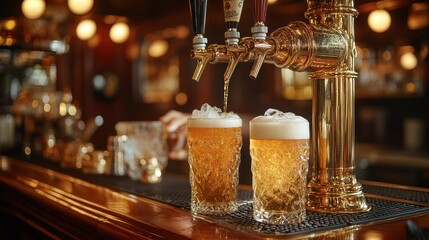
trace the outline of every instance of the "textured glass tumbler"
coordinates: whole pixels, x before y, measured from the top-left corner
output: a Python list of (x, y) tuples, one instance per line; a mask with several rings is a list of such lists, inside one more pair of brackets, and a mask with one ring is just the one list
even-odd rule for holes
[(233, 212), (237, 210), (237, 196), (238, 174), (242, 141), (241, 129), (242, 125), (241, 119), (227, 119), (223, 118), (211, 119), (194, 119), (190, 118), (188, 121), (188, 145), (189, 149), (188, 158), (190, 169), (191, 201), (191, 210), (194, 215), (201, 214), (225, 214)]
[(115, 126), (116, 131), (118, 136), (125, 136), (126, 140), (124, 142), (122, 147), (124, 162), (127, 167), (127, 172), (131, 179), (135, 180), (139, 179), (145, 183), (158, 183), (162, 181), (162, 176), (168, 163), (168, 155), (167, 134), (164, 125), (161, 121), (131, 121), (127, 122), (118, 122)]
[(289, 224), (301, 222), (306, 219), (306, 186), (308, 169), (309, 149), (309, 126), (308, 121), (302, 118), (292, 121), (271, 121), (272, 119), (264, 117), (258, 117), (250, 121), (250, 152), (252, 160), (251, 166), (253, 181), (253, 216), (256, 221), (271, 224)]

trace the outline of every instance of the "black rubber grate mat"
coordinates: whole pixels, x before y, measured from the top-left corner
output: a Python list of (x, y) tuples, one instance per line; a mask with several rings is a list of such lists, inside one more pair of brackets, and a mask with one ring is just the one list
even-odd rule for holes
[[(375, 222), (408, 215), (429, 211), (429, 207), (400, 202), (374, 198), (367, 198), (367, 204), (371, 205), (371, 210), (367, 212), (350, 214), (333, 214), (327, 213), (307, 212), (306, 220), (299, 224), (281, 225), (275, 225), (259, 223), (253, 219), (252, 191), (238, 190), (240, 208), (236, 213), (225, 215), (220, 215), (204, 216), (220, 225), (247, 232), (252, 232), (256, 234), (282, 236), (290, 236), (306, 234), (335, 229), (348, 226)], [(84, 175), (83, 179), (97, 184), (106, 186), (120, 191), (127, 192), (140, 196), (146, 197), (190, 211), (190, 187), (187, 179), (176, 176), (167, 176), (161, 183), (153, 184), (145, 184), (127, 179), (119, 178), (115, 180), (111, 177), (93, 176)], [(377, 193), (377, 188), (382, 193), (387, 190), (382, 187), (372, 187), (372, 194), (382, 195)], [(400, 192), (400, 196), (413, 193), (402, 192), (403, 190), (393, 189)], [(109, 184), (112, 180), (113, 184)]]
[(372, 210), (364, 213), (344, 214), (333, 214), (325, 213), (307, 212), (306, 220), (299, 224), (279, 225), (262, 224), (253, 220), (252, 211), (252, 203), (248, 203), (242, 204), (237, 212), (229, 215), (221, 216), (212, 216), (221, 226), (226, 224), (235, 227), (233, 228), (266, 235), (284, 235), (289, 236), (305, 234), (322, 231), (331, 230), (343, 227), (367, 223), (379, 221), (429, 210), (429, 208), (405, 203), (371, 198), (367, 198), (368, 204), (372, 206)]
[[(315, 233), (317, 232), (336, 229), (343, 227), (374, 222), (421, 213), (429, 211), (429, 206), (425, 206), (414, 204), (377, 198), (367, 197), (367, 204), (371, 205), (371, 210), (367, 212), (350, 214), (333, 214), (327, 213), (307, 212), (306, 220), (299, 224), (279, 225), (264, 224), (254, 221), (252, 213), (253, 209), (252, 202), (252, 191), (240, 189), (238, 193), (239, 197), (239, 208), (237, 212), (231, 214), (219, 216), (204, 216), (204, 218), (216, 223), (216, 224), (238, 230), (262, 235), (273, 236), (290, 236)], [(127, 177), (118, 177), (99, 175), (87, 175), (78, 170), (69, 170), (60, 168), (58, 164), (43, 160), (32, 160), (31, 163), (84, 180), (91, 183), (107, 187), (117, 191), (124, 192), (151, 199), (180, 208), (186, 211), (190, 211), (190, 186), (187, 178), (179, 175), (166, 175), (160, 183), (148, 184), (132, 180)], [(363, 185), (363, 191), (374, 195), (392, 197), (400, 199), (423, 203), (428, 203), (428, 193), (409, 190), (392, 188), (369, 185)]]
[(419, 191), (406, 189), (402, 189), (386, 187), (369, 185), (363, 185), (363, 191), (367, 193), (370, 193), (383, 196), (396, 198), (399, 199), (411, 201), (424, 203), (428, 203), (429, 205), (429, 190), (427, 191)]

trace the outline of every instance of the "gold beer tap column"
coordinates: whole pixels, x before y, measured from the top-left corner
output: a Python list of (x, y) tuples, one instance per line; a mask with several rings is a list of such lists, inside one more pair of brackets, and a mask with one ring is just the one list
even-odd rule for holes
[(312, 81), (313, 91), (312, 114), (312, 177), (308, 187), (308, 208), (321, 211), (345, 213), (368, 211), (370, 208), (367, 204), (363, 193), (354, 173), (355, 164), (355, 81), (357, 74), (354, 69), (354, 60), (356, 53), (354, 25), (354, 18), (358, 15), (352, 0), (331, 0), (327, 1), (315, 0), (308, 0), (308, 9), (305, 15), (313, 26), (326, 26), (338, 30), (346, 40), (347, 50), (341, 63), (334, 68), (311, 72), (310, 77)]
[[(354, 119), (355, 81), (357, 74), (354, 70), (354, 59), (356, 54), (354, 32), (354, 19), (357, 15), (353, 0), (307, 0), (308, 8), (305, 14), (310, 23), (297, 21), (277, 29), (266, 38), (268, 30), (264, 23), (267, 9), (267, 0), (254, 0), (255, 8), (255, 24), (252, 28), (252, 37), (243, 37), (239, 43), (226, 41), (226, 45), (211, 45), (207, 48), (213, 53), (196, 55), (195, 46), (191, 56), (199, 62), (201, 55), (208, 56), (210, 63), (230, 61), (225, 76), (230, 77), (237, 63), (251, 60), (255, 61), (249, 77), (256, 78), (263, 63), (269, 63), (282, 68), (288, 68), (295, 71), (309, 71), (313, 86), (311, 153), (312, 169), (312, 176), (308, 188), (308, 208), (317, 211), (344, 213), (360, 212), (370, 210), (360, 186), (356, 179), (354, 171), (355, 166), (354, 155)], [(191, 7), (193, 2), (206, 2), (199, 0), (191, 0)], [(235, 0), (225, 0), (224, 4)]]

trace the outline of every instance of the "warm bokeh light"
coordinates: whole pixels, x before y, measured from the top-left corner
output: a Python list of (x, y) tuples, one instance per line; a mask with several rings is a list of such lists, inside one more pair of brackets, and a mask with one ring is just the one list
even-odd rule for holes
[(287, 99), (298, 100), (307, 100), (312, 98), (312, 89), (310, 81), (308, 77), (308, 72), (297, 72), (286, 68), (282, 68), (280, 73), (282, 81), (282, 92), (283, 96)]
[(10, 36), (6, 36), (5, 38), (0, 36), (0, 45), (3, 45), (10, 46), (14, 45), (16, 41), (15, 38), (14, 38)]
[(417, 57), (411, 52), (407, 52), (403, 54), (402, 54), (400, 58), (400, 63), (403, 68), (407, 70), (411, 70), (415, 68), (417, 66), (418, 62)]
[(186, 104), (188, 100), (188, 98), (187, 94), (183, 92), (180, 92), (176, 94), (175, 100), (177, 104), (182, 106)]
[(67, 104), (65, 103), (60, 103), (59, 106), (59, 113), (61, 116), (65, 116), (67, 113)]
[(94, 0), (68, 0), (68, 6), (71, 11), (75, 14), (81, 15), (86, 13), (90, 11), (92, 9), (94, 2)]
[(77, 112), (77, 110), (76, 106), (72, 104), (72, 105), (69, 106), (68, 110), (68, 114), (71, 116), (75, 116)]
[(97, 29), (96, 24), (93, 20), (89, 19), (88, 19), (81, 21), (77, 26), (76, 31), (78, 38), (82, 40), (87, 40), (91, 38), (95, 34), (96, 30)]
[(175, 34), (176, 38), (180, 39), (184, 39), (188, 37), (190, 33), (190, 31), (188, 27), (184, 25), (180, 25), (176, 27), (176, 32)]
[(10, 20), (7, 20), (4, 22), (4, 26), (6, 30), (11, 31), (15, 29), (16, 25), (16, 21), (13, 19), (8, 19)]
[(127, 49), (127, 55), (128, 59), (133, 60), (137, 59), (139, 57), (140, 51), (140, 46), (135, 42), (131, 44), (130, 44)]
[(26, 18), (31, 19), (37, 19), (41, 17), (44, 13), (45, 11), (46, 5), (44, 0), (23, 0), (21, 8), (23, 13)]
[(408, 93), (412, 93), (411, 94), (416, 92), (416, 84), (412, 82), (410, 82), (406, 84), (405, 88)]
[(149, 44), (148, 52), (149, 56), (154, 57), (160, 57), (164, 55), (168, 50), (168, 42), (164, 40), (156, 40)]
[(104, 17), (104, 23), (109, 25), (113, 25), (118, 19), (118, 17), (113, 15), (108, 15)]
[(87, 43), (89, 47), (93, 48), (97, 47), (100, 43), (101, 42), (101, 38), (100, 38), (99, 34), (95, 33), (94, 36), (93, 36), (89, 39), (88, 39)]
[(364, 239), (367, 240), (382, 240), (384, 239), (382, 234), (380, 232), (374, 231), (366, 231), (368, 232), (364, 233)]
[(389, 13), (386, 10), (382, 9), (378, 9), (371, 12), (368, 17), (368, 24), (371, 29), (375, 32), (380, 33), (384, 32), (388, 30), (391, 24), (391, 17)]
[(411, 5), (409, 9), (408, 17), (407, 22), (408, 28), (412, 30), (424, 29), (424, 28), (429, 26), (429, 2), (416, 2)]
[(128, 38), (130, 33), (130, 29), (128, 25), (126, 23), (118, 22), (120, 23), (115, 23), (111, 28), (109, 34), (110, 37), (113, 42), (117, 43), (121, 43), (125, 42)]

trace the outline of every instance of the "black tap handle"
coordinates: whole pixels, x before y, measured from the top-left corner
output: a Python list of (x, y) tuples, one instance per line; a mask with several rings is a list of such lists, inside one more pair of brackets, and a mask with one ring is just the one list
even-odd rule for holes
[(190, 7), (193, 25), (194, 36), (195, 35), (199, 34), (204, 35), (205, 33), (206, 18), (207, 6), (207, 0), (190, 0)]
[(237, 29), (238, 28), (238, 24), (240, 20), (242, 10), (244, 2), (244, 0), (224, 0), (224, 14), (226, 26), (228, 29), (233, 28)]
[(267, 9), (267, 4), (268, 0), (254, 0), (254, 21), (257, 22), (264, 22), (266, 21)]

